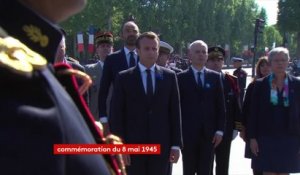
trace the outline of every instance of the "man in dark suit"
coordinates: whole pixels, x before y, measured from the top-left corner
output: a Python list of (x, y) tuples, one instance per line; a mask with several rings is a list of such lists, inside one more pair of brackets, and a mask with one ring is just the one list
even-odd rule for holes
[[(239, 89), (238, 84), (237, 77), (231, 75), (227, 73), (223, 73), (222, 70), (223, 64), (224, 66), (225, 51), (223, 48), (215, 46), (217, 47), (210, 47), (208, 50), (208, 60), (206, 64), (207, 68), (221, 73), (221, 76), (223, 87), (225, 101), (226, 113), (226, 128), (223, 137), (222, 141), (219, 146), (215, 149), (216, 175), (228, 175), (229, 162), (230, 154), (231, 141), (237, 136), (237, 130), (241, 131), (241, 107), (239, 95)], [(213, 175), (213, 170), (211, 174)]]
[[(94, 125), (93, 120), (89, 120), (88, 115), (84, 115), (83, 111), (78, 108), (72, 99), (54, 76), (53, 69), (48, 69), (54, 61), (56, 50), (63, 34), (54, 25), (81, 10), (85, 4), (85, 0), (73, 0), (72, 2), (64, 0), (35, 0), (31, 1), (19, 0), (0, 0), (0, 45), (1, 49), (0, 74), (1, 89), (0, 94), (0, 136), (1, 140), (0, 145), (0, 154), (1, 174), (17, 175), (22, 174), (64, 175), (68, 174), (79, 175), (87, 174), (92, 175), (110, 175), (112, 171), (117, 172), (113, 165), (107, 162), (110, 156), (94, 155), (53, 155), (53, 144), (95, 144), (97, 140), (102, 140)], [(77, 89), (77, 97), (79, 97)], [(107, 166), (110, 165), (111, 169)]]
[(137, 25), (132, 21), (130, 21), (123, 24), (121, 34), (121, 38), (124, 42), (124, 48), (113, 53), (106, 58), (103, 69), (103, 74), (101, 80), (101, 86), (99, 92), (99, 114), (100, 120), (104, 127), (104, 131), (108, 134), (109, 130), (107, 119), (110, 110), (107, 105), (107, 99), (109, 95), (110, 88), (111, 88), (114, 81), (115, 77), (120, 71), (125, 70), (136, 65), (138, 61), (138, 57), (136, 52), (136, 48), (135, 44), (139, 34), (139, 29)]
[(128, 175), (155, 175), (153, 174), (166, 175), (168, 172), (169, 162), (176, 163), (179, 157), (179, 152), (182, 145), (181, 132), (181, 123), (179, 99), (177, 80), (176, 76), (174, 72), (159, 66), (155, 65), (158, 55), (159, 39), (155, 33), (151, 32), (141, 34), (137, 41), (137, 51), (140, 58), (138, 65), (134, 67), (119, 73), (115, 81), (114, 93), (113, 94), (111, 115), (109, 119), (112, 133), (113, 133), (123, 138), (125, 143), (146, 144), (161, 144), (161, 155), (131, 155), (125, 159), (128, 165)]
[[(96, 50), (95, 57), (96, 63), (89, 64), (85, 65), (85, 69), (87, 74), (92, 78), (92, 85), (89, 89), (89, 107), (95, 119), (95, 120), (99, 121), (99, 110), (98, 106), (99, 102), (98, 100), (100, 85), (100, 81), (102, 77), (104, 62), (107, 56), (108, 55), (112, 53), (113, 49), (113, 36), (111, 33), (107, 32), (97, 32), (95, 36)], [(108, 100), (107, 103), (109, 103)]]
[(225, 111), (224, 96), (221, 84), (220, 74), (214, 71), (208, 69), (204, 66), (207, 60), (208, 52), (206, 43), (200, 40), (197, 40), (192, 43), (189, 48), (189, 56), (192, 64), (190, 68), (178, 74), (178, 80), (179, 84), (181, 105), (184, 148), (182, 151), (183, 159), (183, 169), (184, 175), (193, 175), (196, 173), (199, 175), (209, 175), (211, 172), (211, 165), (212, 165), (214, 149), (221, 143), (225, 125)]

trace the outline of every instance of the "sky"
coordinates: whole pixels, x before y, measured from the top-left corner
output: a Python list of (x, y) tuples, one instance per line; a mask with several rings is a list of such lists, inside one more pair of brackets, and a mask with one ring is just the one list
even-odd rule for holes
[(278, 1), (279, 0), (255, 0), (255, 1), (261, 9), (261, 7), (264, 7), (265, 8), (267, 13), (268, 19), (268, 25), (272, 25), (277, 23), (277, 19), (278, 3), (277, 5)]

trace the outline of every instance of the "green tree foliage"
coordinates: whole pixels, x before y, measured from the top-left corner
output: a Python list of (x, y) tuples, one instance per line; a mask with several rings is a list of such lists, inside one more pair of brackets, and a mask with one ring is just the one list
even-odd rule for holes
[(286, 42), (282, 43), (289, 47), (290, 50), (292, 50), (292, 54), (294, 51), (291, 49), (296, 47), (297, 47), (295, 53), (298, 58), (300, 57), (300, 20), (299, 22), (300, 16), (300, 1), (298, 0), (279, 0), (278, 5), (279, 10), (278, 15), (278, 25), (280, 30), (285, 37), (284, 40)]
[[(73, 17), (64, 23), (62, 25), (70, 35), (74, 35), (79, 31), (86, 32), (89, 26), (93, 25), (104, 31), (111, 30), (116, 38), (115, 40), (120, 44), (118, 38), (120, 30), (122, 24), (129, 16), (133, 15), (142, 32), (151, 30), (159, 34), (162, 39), (174, 46), (177, 53), (184, 53), (185, 49), (189, 43), (197, 39), (201, 39), (208, 43), (209, 46), (216, 45), (224, 46), (226, 44), (230, 44), (231, 55), (241, 55), (244, 45), (253, 45), (253, 35), (255, 19), (262, 15), (266, 20), (266, 13), (262, 10), (260, 11), (253, 0), (100, 0), (88, 0), (88, 4), (83, 12)], [(263, 38), (262, 44), (270, 44), (272, 39), (269, 35)]]

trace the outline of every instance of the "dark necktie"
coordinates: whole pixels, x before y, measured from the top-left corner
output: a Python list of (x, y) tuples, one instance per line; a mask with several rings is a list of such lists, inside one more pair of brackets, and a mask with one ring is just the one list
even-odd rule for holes
[(149, 69), (146, 70), (147, 76), (147, 95), (150, 99), (153, 95), (153, 87), (152, 83), (151, 70)]
[(201, 79), (201, 72), (197, 72), (197, 80), (198, 86), (202, 88), (203, 87)]
[(132, 50), (130, 53), (129, 66), (129, 68), (133, 67), (137, 64), (136, 63), (134, 56), (134, 52)]

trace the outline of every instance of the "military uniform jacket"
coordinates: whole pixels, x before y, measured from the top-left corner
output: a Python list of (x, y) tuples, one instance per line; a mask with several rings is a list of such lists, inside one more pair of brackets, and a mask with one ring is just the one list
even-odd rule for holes
[(96, 63), (85, 65), (85, 67), (86, 73), (90, 76), (93, 82), (91, 87), (89, 89), (89, 107), (92, 113), (95, 118), (95, 120), (99, 120), (99, 115), (98, 100), (100, 85), (100, 81), (102, 77), (102, 73), (103, 69), (99, 61)]
[(241, 130), (241, 103), (240, 105), (238, 82), (237, 77), (227, 74), (229, 73), (222, 74), (224, 73), (221, 74), (223, 85), (224, 95), (226, 111), (226, 126), (223, 138), (226, 139), (232, 139), (232, 133), (234, 129)]
[[(67, 63), (67, 64), (71, 65), (72, 68), (78, 70), (82, 72), (86, 72), (85, 68), (75, 59), (71, 57), (67, 56), (66, 55), (65, 59)], [(83, 98), (84, 98), (86, 104), (89, 105), (89, 99), (90, 99), (89, 95), (89, 91), (87, 91), (87, 92), (83, 94)], [(81, 79), (76, 78), (76, 80), (79, 86), (81, 86), (83, 83)]]
[[(1, 83), (0, 98), (0, 154), (1, 174), (20, 175), (18, 174), (71, 175), (81, 175), (85, 174), (94, 175), (106, 175), (111, 174), (104, 157), (100, 155), (53, 155), (53, 144), (65, 144), (72, 143), (91, 144), (96, 143), (95, 132), (95, 127), (92, 132), (93, 121), (87, 122), (88, 119), (82, 116), (82, 109), (78, 109), (72, 99), (54, 76), (51, 67), (43, 66), (35, 67), (26, 73), (22, 72), (15, 68), (16, 63), (9, 66), (0, 61), (0, 79)], [(57, 47), (62, 37), (59, 31), (53, 26), (17, 1), (1, 0), (0, 13), (0, 26), (10, 35), (14, 36), (24, 43), (31, 49), (37, 52), (48, 59), (49, 62), (53, 62)], [(23, 55), (23, 60), (28, 60), (29, 55)], [(6, 52), (0, 56), (5, 57)]]
[(238, 78), (238, 82), (241, 94), (240, 93), (241, 103), (243, 99), (243, 98), (246, 85), (247, 76), (247, 72), (240, 67), (241, 68), (237, 68), (233, 73), (233, 75), (237, 77)]

